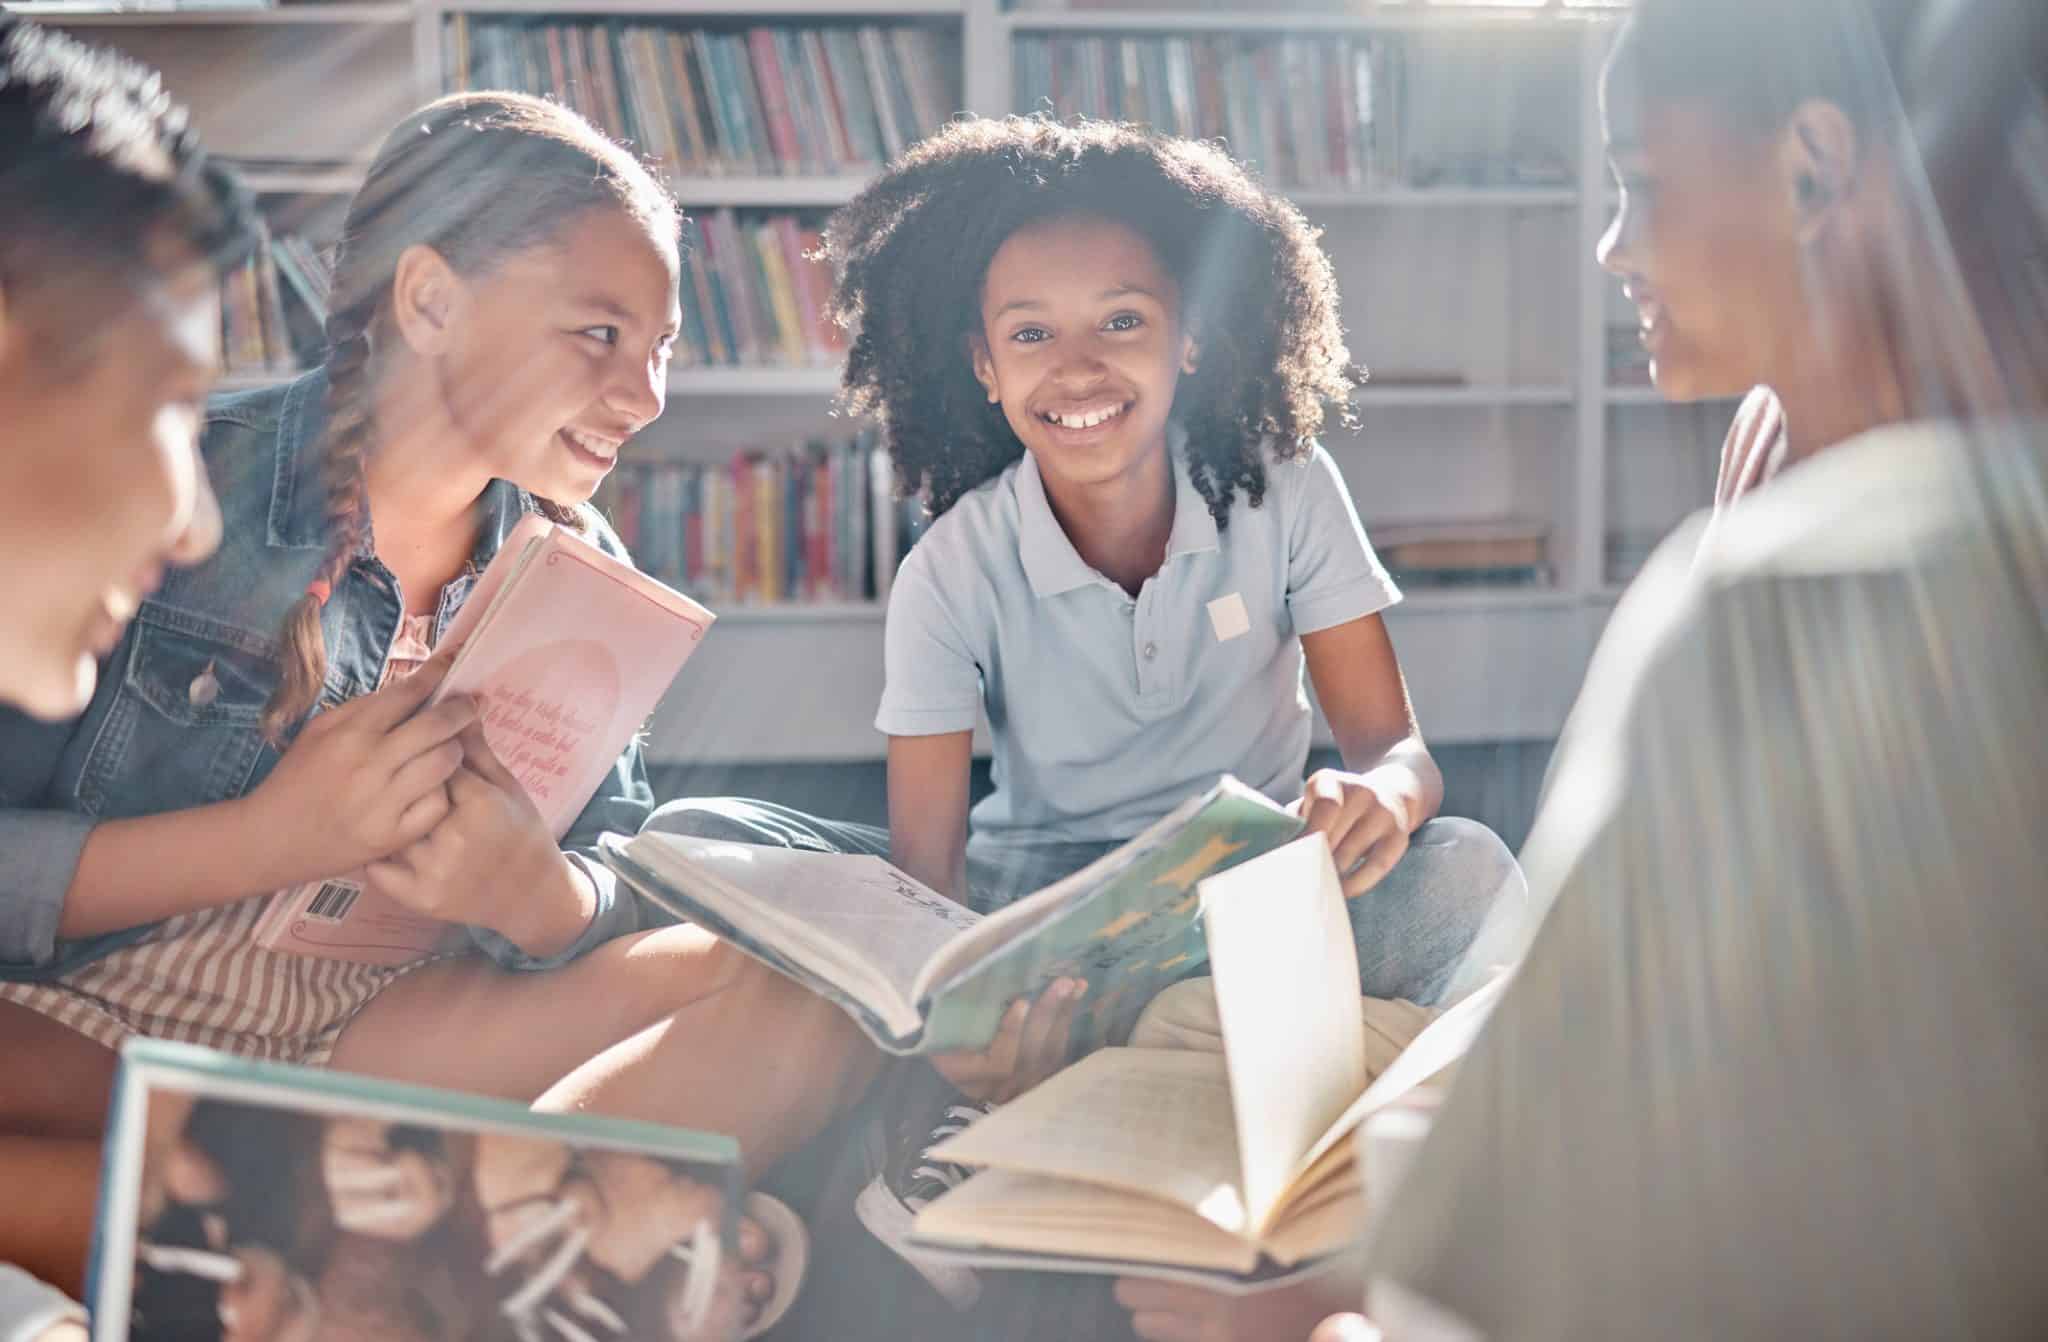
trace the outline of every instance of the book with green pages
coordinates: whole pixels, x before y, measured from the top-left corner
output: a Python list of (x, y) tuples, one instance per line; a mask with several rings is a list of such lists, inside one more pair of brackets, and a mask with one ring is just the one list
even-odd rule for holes
[(644, 896), (690, 922), (700, 924), (843, 1007), (882, 1048), (904, 1055), (980, 1049), (994, 1038), (1007, 1005), (1065, 976), (1089, 981), (1074, 1031), (1077, 1053), (1119, 1041), (1159, 989), (1199, 972), (1208, 960), (1196, 883), (1279, 847), (1301, 833), (1301, 821), (1263, 795), (1227, 776), (1117, 849), (1073, 874), (984, 918), (912, 879), (882, 859), (651, 833), (602, 840), (603, 859)]

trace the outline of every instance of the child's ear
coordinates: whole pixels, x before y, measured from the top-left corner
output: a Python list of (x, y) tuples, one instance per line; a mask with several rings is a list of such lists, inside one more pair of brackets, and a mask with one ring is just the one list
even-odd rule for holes
[(1200, 344), (1194, 336), (1190, 335), (1184, 338), (1184, 347), (1180, 363), (1182, 374), (1193, 375), (1198, 369), (1200, 361)]
[(989, 404), (1000, 404), (1001, 396), (992, 358), (982, 335), (979, 331), (968, 334), (967, 338), (968, 352), (975, 377), (982, 386)]
[(1801, 243), (1810, 243), (1821, 234), (1855, 192), (1861, 148), (1860, 138), (1853, 122), (1837, 104), (1823, 99), (1809, 99), (1794, 109), (1780, 138), (1780, 173)]
[(394, 320), (401, 337), (414, 352), (428, 356), (444, 354), (451, 345), (454, 319), (465, 289), (460, 278), (436, 250), (423, 244), (415, 244), (402, 252), (395, 271), (392, 294)]
[(13, 327), (10, 318), (11, 311), (8, 302), (8, 295), (4, 286), (0, 286), (0, 365), (4, 365), (7, 359), (11, 343)]

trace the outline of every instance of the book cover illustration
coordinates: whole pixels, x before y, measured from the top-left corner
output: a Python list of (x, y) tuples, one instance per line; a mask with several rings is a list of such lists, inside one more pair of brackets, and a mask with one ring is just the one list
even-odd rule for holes
[(947, 955), (960, 969), (933, 992), (920, 1053), (982, 1048), (995, 1036), (1007, 1004), (1064, 977), (1086, 978), (1089, 985), (1074, 1025), (1075, 1056), (1126, 1038), (1140, 1011), (1166, 986), (1199, 973), (1208, 960), (1197, 889), (1199, 881), (1281, 846), (1301, 833), (1301, 821), (1267, 798), (1227, 778), (1202, 797), (1182, 824), (1168, 824), (1156, 842), (1130, 845), (1060, 883), (1093, 889), (1050, 913), (1035, 929), (985, 956), (969, 954), (983, 943), (970, 933), (961, 950)]
[(741, 1179), (737, 1145), (727, 1138), (581, 1116), (541, 1116), (513, 1104), (272, 1064), (247, 1063), (187, 1046), (139, 1043), (126, 1050), (107, 1144), (91, 1291), (96, 1337), (118, 1342), (300, 1342), (374, 1338), (392, 1342), (708, 1341), (740, 1338), (760, 1308), (748, 1303), (736, 1241)]

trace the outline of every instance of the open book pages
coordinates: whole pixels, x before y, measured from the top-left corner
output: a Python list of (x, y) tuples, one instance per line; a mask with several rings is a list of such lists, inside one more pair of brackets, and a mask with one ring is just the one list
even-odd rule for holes
[(1366, 1083), (1364, 1031), (1359, 1007), (1357, 954), (1342, 890), (1326, 838), (1318, 832), (1200, 883), (1213, 985), (1237, 1123), (1242, 1191), (1254, 1232), (1263, 1233), (1301, 1169), (1303, 1157)]
[(829, 995), (891, 1039), (914, 1037), (921, 1031), (920, 993), (929, 966), (956, 937), (982, 923), (981, 916), (915, 881), (880, 858), (735, 843), (649, 831), (629, 841), (608, 835), (600, 842), (605, 861), (656, 904), (707, 927), (801, 981), (829, 987)]
[(735, 944), (842, 1005), (883, 1048), (922, 1054), (983, 1047), (991, 1040), (1009, 1003), (1061, 977), (1083, 977), (1091, 984), (1075, 1029), (1080, 1050), (1120, 1039), (1157, 990), (1200, 969), (1206, 957), (1195, 883), (1283, 844), (1301, 830), (1297, 818), (1232, 778), (1225, 778), (1099, 861), (984, 918), (975, 918), (878, 859), (732, 844), (654, 833), (602, 842), (603, 859), (646, 897), (731, 939)]
[[(514, 529), (441, 639), (458, 651), (434, 701), (461, 693), (476, 698), (485, 739), (558, 838), (566, 833), (712, 624), (712, 613), (544, 518), (529, 515)], [(304, 884), (272, 896), (255, 932), (258, 943), (272, 950), (369, 963), (401, 964), (461, 941), (461, 932), (365, 891), (358, 874)]]
[[(611, 1342), (738, 1338), (749, 1313), (736, 1239), (743, 1194), (739, 1147), (728, 1137), (587, 1116), (538, 1114), (518, 1104), (301, 1068), (245, 1061), (189, 1046), (138, 1041), (125, 1047), (107, 1133), (88, 1299), (98, 1340), (168, 1342), (222, 1335), (223, 1317), (273, 1321), (262, 1337), (576, 1337)], [(781, 1261), (803, 1263), (803, 1230), (780, 1227)]]
[[(1312, 835), (1203, 884), (1223, 1052), (1114, 1048), (1090, 1056), (933, 1149), (933, 1157), (983, 1170), (920, 1212), (913, 1231), (919, 1243), (986, 1266), (1014, 1264), (1019, 1253), (1086, 1269), (1087, 1260), (1154, 1261), (1172, 1268), (1253, 1278), (1338, 1252), (1357, 1240), (1363, 1225), (1364, 1196), (1350, 1136), (1370, 1115), (1407, 1098), (1462, 1056), (1500, 992), (1499, 978), (1425, 1027), (1370, 1086), (1364, 1085), (1364, 1037), (1348, 919), (1326, 846)], [(1142, 1244), (1128, 1236), (1141, 1221), (1149, 1228)]]

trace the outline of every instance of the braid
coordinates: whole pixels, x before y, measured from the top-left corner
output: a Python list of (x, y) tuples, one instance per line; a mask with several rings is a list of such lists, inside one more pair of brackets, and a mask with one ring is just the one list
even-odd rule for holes
[[(328, 547), (318, 573), (285, 617), (280, 637), (279, 686), (264, 709), (264, 737), (277, 747), (317, 703), (328, 667), (321, 625), (322, 607), (347, 574), (368, 528), (364, 464), (376, 447), (374, 382), (382, 363), (372, 359), (372, 336), (389, 334), (389, 297), (401, 257), (410, 246), (428, 246), (461, 275), (483, 274), (504, 257), (554, 240), (566, 222), (593, 208), (623, 209), (668, 237), (680, 233), (678, 207), (646, 166), (578, 115), (555, 103), (513, 93), (472, 93), (440, 98), (405, 120), (386, 139), (348, 208), (335, 258), (328, 337), (326, 424), (321, 443)], [(539, 499), (537, 507), (551, 521), (587, 536), (594, 516), (586, 509)]]
[(589, 521), (586, 512), (581, 508), (534, 496), (539, 511), (548, 521), (567, 528), (579, 535), (587, 535), (589, 531)]
[[(368, 341), (362, 312), (335, 312), (326, 324), (331, 351), (328, 363), (327, 423), (322, 450), (326, 531), (330, 542), (313, 586), (330, 593), (347, 572), (364, 531), (363, 462), (373, 442)], [(324, 597), (310, 588), (290, 607), (281, 630), (280, 685), (266, 706), (261, 724), (267, 741), (281, 747), (289, 730), (314, 708), (324, 682), (328, 663), (321, 625)]]

